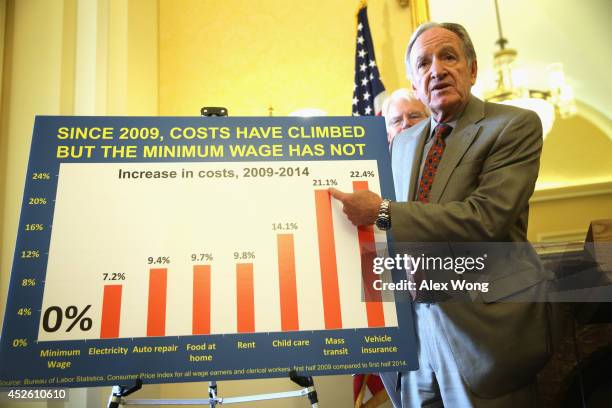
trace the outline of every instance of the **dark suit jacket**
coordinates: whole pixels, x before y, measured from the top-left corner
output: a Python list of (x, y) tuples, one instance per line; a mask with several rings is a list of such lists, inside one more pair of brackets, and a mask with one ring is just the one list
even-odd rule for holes
[[(451, 134), (446, 139), (446, 146), (430, 194), (430, 202), (426, 204), (414, 201), (425, 140), (430, 130), (430, 120), (425, 120), (395, 137), (392, 147), (392, 163), (397, 201), (390, 205), (393, 237), (396, 242), (526, 242), (529, 199), (533, 192), (538, 173), (542, 141), (542, 126), (535, 112), (499, 104), (487, 103), (472, 96)], [(530, 382), (549, 356), (550, 344), (546, 303), (510, 303), (498, 301), (525, 291), (550, 278), (534, 257), (523, 261), (520, 267), (488, 268), (479, 281), (490, 282), (490, 291), (475, 302), (455, 303), (441, 303), (437, 309), (444, 323), (440, 329), (440, 335), (446, 336), (465, 382), (478, 396), (491, 398), (507, 393)]]

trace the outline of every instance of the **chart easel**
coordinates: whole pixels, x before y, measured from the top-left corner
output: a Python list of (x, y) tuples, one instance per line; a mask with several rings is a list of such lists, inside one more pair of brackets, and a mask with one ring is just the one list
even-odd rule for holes
[(293, 391), (223, 398), (218, 396), (217, 381), (210, 381), (208, 391), (209, 397), (204, 399), (127, 399), (126, 397), (141, 389), (143, 384), (140, 379), (136, 380), (134, 385), (130, 387), (117, 385), (113, 387), (107, 408), (119, 408), (120, 406), (137, 405), (208, 405), (212, 408), (214, 408), (218, 405), (241, 404), (240, 403), (307, 396), (310, 402), (312, 408), (318, 408), (318, 398), (312, 377), (298, 375), (296, 371), (292, 370), (289, 374), (290, 380), (302, 387), (302, 389)]

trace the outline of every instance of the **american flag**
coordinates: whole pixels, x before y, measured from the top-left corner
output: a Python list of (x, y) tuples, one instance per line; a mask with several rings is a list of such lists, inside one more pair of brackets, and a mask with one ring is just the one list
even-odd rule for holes
[(376, 63), (374, 49), (369, 26), (367, 14), (367, 6), (362, 5), (358, 11), (357, 18), (357, 32), (355, 62), (354, 85), (352, 112), (352, 116), (371, 115), (380, 115), (381, 111), (382, 103), (385, 97), (385, 89), (383, 84), (380, 79), (379, 71)]
[(379, 406), (389, 399), (381, 380), (379, 376), (375, 374), (358, 374), (353, 377), (354, 397), (354, 406), (361, 408), (370, 407), (374, 408)]
[[(364, 1), (360, 6), (357, 16), (357, 32), (355, 62), (354, 86), (352, 110), (352, 116), (373, 115), (380, 115), (383, 101), (385, 97), (385, 89), (380, 77), (379, 71), (376, 63), (374, 49), (368, 21), (366, 5)], [(362, 408), (367, 401), (369, 406), (378, 406), (388, 399), (381, 380), (377, 374), (356, 374), (353, 379), (354, 393), (354, 401)]]

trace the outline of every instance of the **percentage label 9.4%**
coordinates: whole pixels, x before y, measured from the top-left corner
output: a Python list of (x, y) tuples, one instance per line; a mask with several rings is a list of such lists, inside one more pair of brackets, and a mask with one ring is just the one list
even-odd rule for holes
[(163, 265), (170, 264), (171, 261), (169, 256), (161, 256), (159, 257), (148, 257), (146, 262), (150, 265)]

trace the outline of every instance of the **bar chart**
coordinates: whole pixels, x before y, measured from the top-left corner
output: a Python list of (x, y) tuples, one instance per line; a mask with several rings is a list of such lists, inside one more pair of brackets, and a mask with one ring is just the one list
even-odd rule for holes
[(329, 186), (348, 192), (364, 189), (380, 192), (376, 160), (314, 162), (302, 161), (280, 162), (88, 164), (71, 163), (61, 165), (38, 337), (38, 341), (129, 338), (397, 327), (395, 303), (382, 301), (378, 293), (367, 293), (375, 276), (370, 264), (378, 248), (386, 243), (386, 235), (370, 227), (355, 227), (343, 215), (340, 203), (329, 196)]

